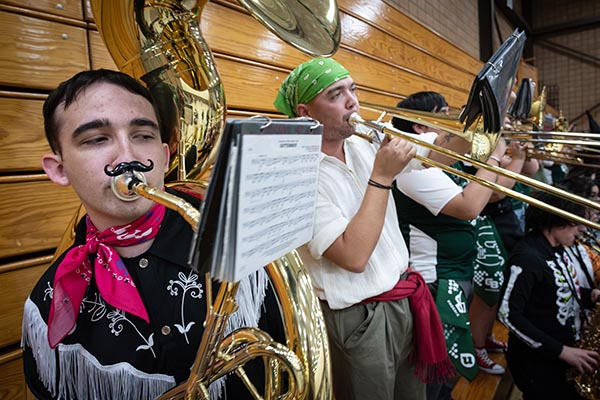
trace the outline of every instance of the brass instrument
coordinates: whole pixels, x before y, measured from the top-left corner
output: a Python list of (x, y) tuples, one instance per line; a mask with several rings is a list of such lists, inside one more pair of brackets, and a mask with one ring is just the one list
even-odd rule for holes
[[(587, 399), (594, 400), (600, 398), (600, 368), (596, 368), (591, 372), (585, 372), (581, 375), (576, 369), (572, 368), (567, 371), (567, 379), (572, 381), (579, 395)], [(582, 338), (578, 344), (579, 348), (600, 352), (600, 303), (597, 303), (594, 308), (589, 325), (584, 328)]]
[[(556, 187), (508, 170), (485, 163), (471, 157), (459, 154), (453, 151), (419, 139), (396, 129), (385, 126), (379, 123), (365, 120), (357, 113), (353, 113), (349, 118), (349, 124), (355, 127), (363, 126), (385, 134), (395, 136), (438, 152), (454, 159), (469, 163), (478, 168), (482, 168), (507, 177), (535, 188), (566, 199), (596, 210), (600, 210), (600, 206), (597, 202), (578, 196)], [(432, 166), (437, 167), (453, 174), (478, 183), (482, 185), (560, 216), (564, 218), (597, 230), (600, 228), (600, 224), (591, 221), (540, 201), (534, 198), (496, 184), (448, 166), (433, 160), (417, 155), (415, 158)], [(418, 122), (427, 126), (430, 121)], [(441, 116), (440, 121), (444, 121), (445, 117)], [(446, 129), (438, 124), (439, 129)], [(478, 143), (474, 141), (474, 148)], [(359, 137), (364, 138), (364, 134)]]
[[(207, 0), (153, 2), (138, 0), (90, 0), (96, 24), (105, 44), (119, 69), (145, 82), (156, 101), (162, 133), (170, 134), (171, 163), (165, 182), (169, 186), (203, 194), (207, 186), (206, 177), (214, 160), (224, 125), (226, 112), (224, 90), (210, 49), (200, 33), (200, 17)], [(275, 343), (267, 333), (254, 328), (241, 328), (224, 337), (225, 328), (230, 315), (238, 309), (235, 298), (239, 283), (223, 282), (213, 302), (212, 292), (207, 293), (208, 312), (203, 337), (188, 381), (163, 395), (162, 399), (210, 399), (209, 385), (217, 379), (233, 371), (241, 378), (254, 398), (332, 399), (330, 360), (326, 329), (318, 300), (298, 253), (293, 251), (266, 266), (266, 271), (277, 294), (286, 337), (286, 344)], [(280, 27), (267, 25), (280, 36), (307, 53), (325, 55), (333, 53), (339, 45), (340, 29), (339, 14), (335, 0), (299, 2), (292, 0), (277, 1), (242, 1), (254, 16), (261, 13), (281, 23)], [(142, 174), (125, 173), (113, 181), (114, 195), (128, 197), (143, 196), (178, 211), (196, 230), (201, 213), (181, 199), (147, 185)], [(253, 358), (262, 358), (266, 369), (264, 397), (260, 395), (244, 373), (243, 365)], [(63, 245), (71, 239), (72, 229), (68, 229), (62, 241)], [(282, 32), (283, 27), (291, 28), (290, 32)], [(314, 9), (325, 14), (313, 15)]]
[[(584, 398), (592, 400), (600, 398), (600, 368), (596, 368), (593, 372), (587, 372), (580, 374), (576, 369), (572, 368), (567, 373), (567, 377), (574, 385), (578, 393)], [(597, 302), (589, 320), (589, 325), (585, 326), (578, 347), (581, 348), (596, 351), (600, 353), (600, 303)], [(588, 247), (593, 251), (600, 256), (600, 240), (591, 232), (585, 231), (577, 238), (577, 242)]]
[[(466, 129), (463, 123), (456, 116), (437, 113), (385, 106), (361, 101), (360, 106), (365, 109), (386, 114), (393, 117), (401, 118), (414, 123), (428, 126), (432, 128), (441, 130), (462, 138), (466, 141), (472, 143), (477, 143), (477, 146), (473, 146), (471, 150), (471, 157), (475, 159), (485, 161), (489, 156), (496, 146), (500, 136), (498, 135), (488, 135), (483, 132), (481, 125), (481, 117), (473, 123), (474, 127)], [(378, 120), (382, 120), (385, 115), (380, 115)]]
[(578, 242), (588, 247), (594, 251), (594, 252), (600, 256), (600, 241), (594, 234), (589, 231), (584, 231), (577, 239)]
[(592, 168), (598, 168), (597, 164), (589, 160), (598, 157), (588, 153), (600, 152), (597, 148), (600, 144), (600, 135), (583, 132), (568, 132), (569, 125), (561, 110), (558, 118), (554, 120), (552, 130), (542, 130), (543, 118), (546, 106), (546, 88), (543, 87), (539, 98), (529, 106), (529, 112), (527, 116), (517, 117), (508, 113), (507, 115), (511, 121), (503, 127), (502, 133), (507, 140), (520, 142), (533, 143), (534, 147), (527, 149), (527, 159), (533, 158)]

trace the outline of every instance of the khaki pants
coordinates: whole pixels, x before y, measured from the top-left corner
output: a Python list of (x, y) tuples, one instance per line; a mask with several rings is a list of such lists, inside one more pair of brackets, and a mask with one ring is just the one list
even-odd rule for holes
[(413, 333), (413, 320), (409, 305), (408, 298), (389, 302), (378, 302), (362, 305), (357, 305), (341, 310), (331, 310), (325, 302), (321, 302), (328, 333), (331, 353), (334, 391), (336, 400), (358, 399), (397, 400), (406, 400), (425, 399), (426, 395), (425, 384), (415, 374), (415, 367), (409, 362)]

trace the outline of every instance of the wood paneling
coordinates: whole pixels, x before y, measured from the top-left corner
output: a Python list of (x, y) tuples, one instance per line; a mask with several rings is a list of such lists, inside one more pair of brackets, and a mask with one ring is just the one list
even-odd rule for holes
[(26, 98), (2, 97), (0, 92), (0, 172), (19, 171), (41, 171), (40, 156), (51, 151), (44, 134), (42, 112), (43, 100)]
[[(461, 69), (455, 69), (442, 60), (418, 48), (409, 45), (398, 37), (392, 36), (380, 26), (375, 26), (347, 14), (342, 14), (341, 19), (342, 29), (344, 33), (343, 40), (345, 47), (369, 56), (396, 69), (401, 69), (412, 75), (435, 82), (439, 84), (468, 92), (470, 88), (473, 75)], [(411, 93), (402, 93), (406, 95)]]
[(0, 399), (7, 400), (33, 400), (34, 398), (27, 389), (22, 371), (23, 371), (23, 366), (21, 354), (21, 350), (13, 350), (0, 356)]
[(68, 223), (79, 206), (79, 202), (75, 194), (70, 187), (61, 187), (49, 181), (32, 182), (0, 184), (0, 246), (0, 258), (21, 255), (33, 252), (52, 249), (56, 247)]
[(49, 265), (46, 263), (32, 267), (16, 269), (11, 271), (0, 273), (0, 293), (2, 293), (3, 300), (0, 304), (0, 325), (4, 328), (0, 330), (0, 348), (10, 345), (19, 344), (21, 336), (21, 326), (23, 314), (23, 306), (26, 299), (34, 286), (40, 277)]
[(16, 87), (44, 89), (53, 89), (68, 76), (85, 69), (89, 69), (87, 42), (85, 29), (8, 12), (0, 11), (0, 59), (0, 85)]
[(117, 68), (106, 47), (104, 44), (100, 35), (97, 31), (88, 31), (89, 42), (90, 44), (91, 69), (98, 69), (102, 68), (115, 70)]
[(462, 69), (475, 75), (482, 66), (481, 62), (442, 38), (429, 28), (422, 25), (394, 8), (385, 1), (361, 0), (338, 0), (338, 5), (341, 11), (379, 26), (391, 36), (395, 36), (410, 45), (423, 50), (432, 55), (439, 58), (452, 67)]
[(3, 3), (34, 10), (44, 12), (63, 17), (67, 17), (77, 19), (82, 19), (83, 15), (82, 3), (81, 0), (3, 0)]

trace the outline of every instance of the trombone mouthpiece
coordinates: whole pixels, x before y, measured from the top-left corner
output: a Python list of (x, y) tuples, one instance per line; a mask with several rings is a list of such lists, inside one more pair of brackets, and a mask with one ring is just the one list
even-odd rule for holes
[(348, 121), (351, 126), (355, 128), (361, 125), (362, 123), (363, 125), (365, 121), (358, 113), (354, 112), (349, 117)]
[(146, 185), (147, 181), (145, 175), (138, 171), (131, 171), (118, 175), (111, 177), (111, 188), (116, 197), (124, 201), (133, 201), (139, 198), (141, 196), (135, 191), (135, 186), (141, 183)]

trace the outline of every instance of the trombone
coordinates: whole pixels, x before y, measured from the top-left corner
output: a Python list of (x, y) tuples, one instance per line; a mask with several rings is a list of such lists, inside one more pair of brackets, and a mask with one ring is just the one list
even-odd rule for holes
[[(485, 163), (472, 156), (465, 156), (440, 146), (416, 138), (396, 129), (385, 126), (381, 123), (364, 120), (358, 113), (353, 113), (349, 118), (350, 125), (354, 127), (364, 126), (385, 134), (389, 134), (436, 151), (454, 159), (469, 163), (476, 167), (485, 169), (535, 188), (563, 198), (593, 209), (600, 211), (600, 204), (593, 201), (573, 194), (561, 189), (517, 173)], [(600, 224), (596, 223), (543, 202), (530, 196), (520, 193), (497, 184), (467, 173), (430, 159), (417, 155), (415, 158), (430, 165), (464, 178), (478, 183), (492, 189), (569, 220), (589, 227), (600, 231)], [(431, 124), (428, 120), (437, 119), (437, 114), (416, 111), (413, 115), (413, 110), (395, 109), (399, 117), (425, 125), (448, 131), (441, 122), (448, 119), (441, 116), (438, 122)], [(461, 132), (460, 137), (468, 137), (473, 135)], [(364, 139), (369, 139), (363, 134), (359, 134)], [(455, 128), (449, 133), (455, 133)]]

